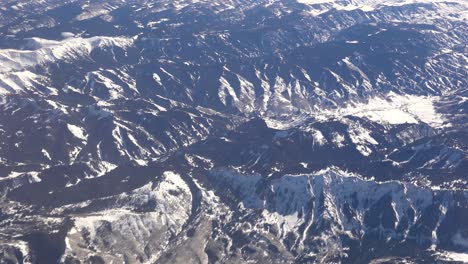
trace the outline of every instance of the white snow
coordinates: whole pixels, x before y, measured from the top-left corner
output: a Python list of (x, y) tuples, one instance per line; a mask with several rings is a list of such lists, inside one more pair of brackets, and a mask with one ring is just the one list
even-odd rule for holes
[[(96, 171), (97, 173), (96, 177), (100, 177), (113, 170), (118, 167), (118, 165), (105, 161), (101, 161), (97, 166)], [(92, 176), (90, 177), (88, 176), (87, 178), (92, 178)]]
[(318, 4), (331, 3), (334, 1), (332, 0), (297, 0), (297, 2), (305, 4)]
[(30, 45), (36, 48), (32, 50), (26, 50), (4, 49), (0, 50), (0, 72), (8, 72), (14, 70), (21, 70), (27, 67), (30, 67), (47, 62), (51, 62), (74, 57), (78, 54), (85, 55), (89, 55), (91, 51), (97, 48), (112, 46), (116, 46), (124, 48), (133, 44), (133, 40), (130, 38), (118, 37), (109, 37), (95, 36), (97, 37), (85, 38), (69, 38), (59, 41), (36, 38), (30, 38)]
[(83, 140), (81, 141), (86, 141), (87, 137), (85, 132), (83, 128), (77, 126), (72, 124), (67, 124), (68, 130), (77, 138)]
[(355, 116), (364, 117), (372, 121), (385, 124), (385, 123), (392, 124), (415, 123), (419, 123), (416, 119), (408, 113), (405, 112), (400, 109), (393, 109), (381, 110), (377, 109), (375, 110), (371, 110), (366, 112), (362, 112), (354, 114)]
[[(179, 174), (168, 171), (160, 176), (160, 181), (150, 182), (143, 186), (128, 193), (123, 193), (117, 196), (115, 203), (116, 208), (107, 208), (93, 213), (73, 215), (74, 227), (67, 233), (66, 248), (66, 254), (82, 254), (86, 255), (92, 252), (79, 244), (88, 244), (104, 256), (113, 256), (114, 252), (128, 245), (127, 251), (143, 255), (143, 250), (148, 243), (156, 245), (165, 246), (171, 237), (180, 233), (191, 212), (192, 198), (190, 189)], [(99, 234), (99, 230), (107, 228), (112, 228), (107, 245), (101, 244), (102, 238)], [(155, 208), (149, 212), (142, 212), (135, 210), (154, 200)], [(90, 205), (85, 203), (81, 207)], [(152, 256), (157, 256), (156, 251)]]
[(430, 97), (407, 95), (398, 95), (390, 91), (386, 96), (370, 98), (367, 102), (356, 103), (352, 103), (337, 112), (341, 115), (350, 115), (368, 119), (381, 124), (393, 124), (416, 123), (423, 122), (435, 127), (440, 127), (444, 122), (444, 117), (435, 111), (434, 102), (438, 97)]
[(435, 255), (439, 257), (439, 259), (446, 261), (455, 261), (464, 263), (468, 263), (468, 253), (453, 252), (447, 251), (440, 251), (435, 253)]
[(344, 146), (345, 139), (344, 135), (341, 134), (337, 132), (334, 132), (332, 133), (333, 137), (332, 142), (339, 148), (345, 147)]
[(71, 32), (62, 32), (61, 35), (63, 38), (70, 38), (75, 36), (75, 34)]
[(30, 251), (28, 243), (24, 241), (18, 240), (13, 241), (5, 244), (16, 248), (21, 252), (21, 253), (23, 257), (23, 262), (21, 263), (28, 264), (33, 264), (31, 263), (29, 255), (30, 255)]
[[(430, 6), (422, 7), (418, 8), (418, 14), (414, 16), (410, 16), (406, 19), (416, 23), (431, 23), (434, 21), (442, 18), (458, 22), (465, 22), (468, 18), (468, 0), (385, 0), (351, 0), (347, 1), (329, 0), (297, 0), (297, 2), (308, 6), (304, 9), (304, 14), (308, 14), (311, 16), (320, 16), (334, 9), (341, 11), (354, 11), (358, 10), (364, 12), (371, 12), (380, 10), (384, 8), (393, 7), (403, 7), (407, 5), (418, 4), (430, 4)], [(399, 20), (394, 20), (394, 22), (402, 22)]]
[(92, 71), (94, 72), (89, 72), (86, 77), (86, 80), (91, 89), (95, 89), (96, 82), (97, 83), (103, 85), (106, 89), (108, 93), (111, 100), (117, 99), (122, 97), (124, 95), (124, 91), (122, 87), (109, 78), (105, 76), (99, 71)]
[(46, 102), (56, 110), (60, 111), (65, 114), (68, 115), (69, 113), (68, 109), (67, 111), (67, 106), (66, 106), (55, 101), (54, 100), (46, 99)]
[(25, 174), (24, 172), (17, 172), (11, 171), (13, 172), (10, 172), (7, 176), (3, 177), (0, 178), (0, 181), (4, 181), (3, 180), (16, 178)]
[(42, 181), (38, 175), (39, 175), (39, 172), (28, 172), (28, 174), (26, 175), (30, 176), (29, 182), (31, 183), (35, 183), (40, 182)]
[(110, 17), (109, 13), (119, 7), (117, 6), (119, 5), (113, 5), (109, 3), (102, 3), (99, 1), (95, 1), (97, 2), (89, 2), (86, 4), (82, 6), (83, 10), (84, 11), (74, 18), (79, 21), (86, 20), (100, 16), (105, 19), (106, 17)]
[(47, 151), (48, 150), (42, 149), (41, 151), (44, 156), (49, 160), (51, 160), (51, 156), (50, 155)]
[[(267, 223), (276, 227), (278, 238), (284, 238), (290, 231), (297, 235), (296, 240), (302, 243), (308, 238), (308, 229), (314, 225), (320, 225), (324, 219), (331, 224), (331, 233), (323, 232), (319, 240), (327, 241), (331, 234), (344, 233), (354, 237), (351, 231), (363, 231), (364, 215), (370, 205), (374, 204), (387, 194), (392, 193), (391, 205), (397, 217), (397, 223), (410, 208), (419, 214), (432, 203), (433, 194), (429, 189), (419, 188), (414, 185), (393, 181), (378, 183), (373, 180), (366, 180), (356, 174), (343, 171), (335, 167), (325, 169), (308, 174), (285, 175), (268, 183), (263, 192), (259, 194), (255, 187), (262, 178), (255, 174), (243, 174), (232, 171), (222, 170), (214, 172), (213, 177), (219, 185), (228, 188), (242, 198), (239, 208), (248, 212), (258, 212), (260, 217), (259, 224)], [(349, 217), (343, 213), (343, 205), (350, 200), (351, 195), (356, 197), (355, 217)], [(311, 199), (320, 199), (323, 203), (314, 206), (310, 206)], [(299, 231), (299, 226), (305, 226), (303, 232)]]
[[(9, 71), (2, 71), (2, 66), (0, 63), (0, 95), (5, 94), (24, 92), (24, 91), (29, 89), (34, 88), (37, 83), (41, 83), (43, 77), (36, 74), (27, 70)], [(49, 91), (50, 94), (56, 94), (56, 90), (50, 87), (46, 87)], [(2, 62), (1, 55), (1, 49), (0, 52), (0, 62)]]
[(156, 73), (153, 73), (153, 79), (160, 85), (162, 85), (160, 76)]
[[(69, 37), (59, 41), (36, 38), (30, 38), (28, 44), (31, 50), (7, 49), (0, 49), (0, 95), (14, 93), (18, 93), (34, 86), (33, 84), (41, 81), (39, 76), (27, 70), (39, 65), (60, 60), (73, 60), (79, 57), (85, 57), (89, 55), (93, 49), (114, 46), (125, 48), (133, 44), (133, 38), (117, 37), (105, 37), (97, 36), (92, 38)], [(56, 89), (47, 86), (50, 94), (57, 94)]]
[(293, 214), (287, 215), (281, 215), (280, 213), (276, 212), (269, 212), (268, 210), (264, 209), (262, 213), (262, 216), (267, 223), (275, 224), (280, 227), (284, 233), (282, 234), (286, 234), (289, 232), (296, 230), (300, 225), (304, 223), (303, 219), (298, 218), (298, 212), (294, 212)]
[(12, 180), (13, 179), (27, 177), (29, 182), (32, 183), (39, 182), (42, 180), (38, 177), (39, 173), (40, 172), (32, 171), (25, 173), (27, 172), (16, 172), (12, 171), (11, 173), (4, 177), (0, 177), (0, 181)]
[(314, 138), (314, 144), (320, 145), (321, 146), (327, 143), (327, 141), (323, 135), (321, 131), (317, 130), (313, 130), (312, 133), (312, 134)]
[[(315, 15), (319, 15), (324, 13), (332, 9), (347, 11), (360, 10), (366, 12), (375, 11), (373, 10), (379, 9), (390, 6), (401, 6), (413, 4), (424, 3), (429, 3), (433, 4), (437, 6), (443, 6), (450, 11), (449, 12), (457, 11), (463, 16), (461, 17), (466, 17), (466, 15), (462, 7), (466, 7), (468, 3), (468, 0), (454, 0), (450, 1), (444, 0), (389, 0), (385, 1), (379, 0), (358, 0), (348, 1), (326, 0), (297, 0), (298, 3), (309, 5), (319, 5), (319, 7), (311, 8), (308, 13)], [(451, 4), (454, 3), (459, 5), (458, 7), (448, 6), (447, 3)], [(442, 10), (437, 10), (442, 13), (447, 12)]]
[(369, 146), (372, 145), (376, 145), (380, 144), (370, 135), (371, 132), (365, 128), (360, 126), (353, 126), (349, 128), (349, 135), (352, 141), (356, 146), (356, 148), (361, 154), (365, 156), (369, 156), (372, 152), (372, 151)]

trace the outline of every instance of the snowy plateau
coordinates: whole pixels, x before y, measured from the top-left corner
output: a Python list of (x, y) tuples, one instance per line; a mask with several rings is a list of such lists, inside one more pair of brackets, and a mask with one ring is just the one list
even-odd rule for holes
[(409, 263), (468, 263), (468, 0), (4, 0), (0, 2), (0, 263), (4, 264), (219, 263)]

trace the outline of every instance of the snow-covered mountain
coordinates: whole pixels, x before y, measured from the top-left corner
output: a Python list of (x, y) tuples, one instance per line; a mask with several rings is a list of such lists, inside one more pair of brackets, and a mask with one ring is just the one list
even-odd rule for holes
[(433, 263), (468, 262), (468, 215), (467, 60), (467, 1), (435, 0), (180, 0), (176, 1), (120, 0), (90, 1), (80, 0), (9, 0), (0, 2), (0, 263), (405, 263)]

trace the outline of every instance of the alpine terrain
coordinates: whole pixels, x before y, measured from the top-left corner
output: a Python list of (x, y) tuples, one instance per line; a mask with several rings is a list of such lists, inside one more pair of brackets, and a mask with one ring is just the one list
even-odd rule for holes
[(0, 5), (0, 263), (63, 264), (140, 263), (360, 263), (468, 263), (468, 0), (1, 0)]

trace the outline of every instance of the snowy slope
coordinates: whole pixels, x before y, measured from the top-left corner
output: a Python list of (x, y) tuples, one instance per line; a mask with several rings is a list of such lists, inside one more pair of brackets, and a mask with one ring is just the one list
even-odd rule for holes
[(466, 234), (468, 149), (468, 90), (466, 1), (374, 0), (228, 0), (179, 0), (175, 1), (119, 0), (90, 1), (80, 0), (7, 0), (0, 4), (0, 262), (14, 263), (408, 263), (464, 261), (468, 241)]

